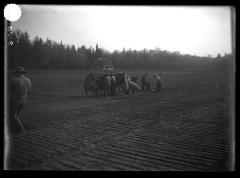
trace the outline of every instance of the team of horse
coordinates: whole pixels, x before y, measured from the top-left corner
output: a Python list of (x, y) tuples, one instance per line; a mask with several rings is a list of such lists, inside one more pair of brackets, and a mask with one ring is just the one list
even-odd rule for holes
[(136, 78), (135, 77), (135, 81), (131, 81), (131, 80), (129, 76), (126, 72), (110, 73), (106, 73), (106, 74), (99, 73), (90, 72), (86, 75), (83, 88), (84, 90), (85, 96), (88, 96), (89, 92), (90, 94), (91, 92), (92, 96), (99, 96), (97, 95), (101, 94), (105, 96), (110, 96), (115, 95), (115, 91), (121, 92), (125, 92), (128, 95), (131, 90), (134, 94), (136, 90), (140, 89), (135, 82), (136, 82)]

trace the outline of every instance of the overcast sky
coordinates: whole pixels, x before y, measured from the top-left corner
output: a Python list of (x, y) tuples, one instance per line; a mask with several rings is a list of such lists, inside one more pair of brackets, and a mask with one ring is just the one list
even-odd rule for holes
[(231, 35), (230, 12), (230, 8), (226, 6), (212, 6), (208, 7), (200, 6), (71, 6), (61, 5), (57, 6), (53, 5), (21, 5), (22, 15), (18, 21), (13, 23), (13, 29), (19, 29), (23, 31), (27, 31), (32, 39), (37, 35), (45, 41), (48, 38), (60, 43), (62, 39), (63, 44), (75, 45), (76, 48), (84, 45), (87, 47), (95, 47), (97, 42), (99, 47), (110, 51), (126, 49), (138, 50), (145, 49), (153, 49), (157, 47), (163, 50), (174, 51), (178, 51), (184, 54), (189, 54), (203, 56), (211, 55), (214, 57), (219, 53), (223, 55), (231, 52)]

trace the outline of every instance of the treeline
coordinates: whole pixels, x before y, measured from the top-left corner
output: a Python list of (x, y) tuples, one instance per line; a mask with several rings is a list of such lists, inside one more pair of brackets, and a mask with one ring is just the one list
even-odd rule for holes
[(112, 59), (114, 65), (118, 68), (157, 68), (161, 69), (174, 68), (178, 69), (187, 68), (217, 68), (221, 67), (224, 68), (232, 66), (233, 58), (233, 54), (226, 54), (223, 56), (219, 55), (215, 58), (209, 56), (207, 57), (203, 57), (188, 55), (184, 55), (177, 52), (171, 52), (159, 49), (149, 50), (144, 49), (139, 51), (129, 49), (120, 51), (115, 51), (111, 53), (101, 48), (96, 45), (95, 49), (91, 47), (87, 48), (83, 46), (76, 48), (75, 46), (63, 45), (62, 42), (58, 43), (48, 39), (44, 41), (40, 38), (36, 36), (32, 42), (30, 39), (28, 33), (17, 30), (12, 32), (9, 36), (8, 65), (10, 69), (14, 69), (17, 66), (22, 66), (28, 69), (90, 69), (95, 67), (95, 62), (98, 57), (106, 57)]

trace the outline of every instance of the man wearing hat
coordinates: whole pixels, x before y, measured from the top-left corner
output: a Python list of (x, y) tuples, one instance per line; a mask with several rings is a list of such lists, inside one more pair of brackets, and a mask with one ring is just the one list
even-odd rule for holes
[(25, 132), (25, 130), (20, 120), (19, 116), (20, 112), (23, 108), (26, 101), (27, 95), (31, 93), (31, 80), (23, 75), (27, 72), (25, 72), (24, 68), (19, 66), (15, 71), (16, 77), (11, 81), (9, 91), (10, 103), (10, 111), (9, 123), (8, 127), (10, 131), (10, 133), (14, 133), (21, 132), (21, 131)]

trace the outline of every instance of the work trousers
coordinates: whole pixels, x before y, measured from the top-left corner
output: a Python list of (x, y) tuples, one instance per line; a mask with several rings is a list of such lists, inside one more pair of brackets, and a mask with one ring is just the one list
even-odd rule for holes
[(10, 101), (9, 106), (9, 112), (8, 125), (9, 133), (12, 134), (18, 133), (22, 131), (22, 129), (18, 121), (17, 120), (19, 117), (19, 115), (21, 111), (24, 107), (25, 102), (24, 100), (21, 100), (17, 101)]

